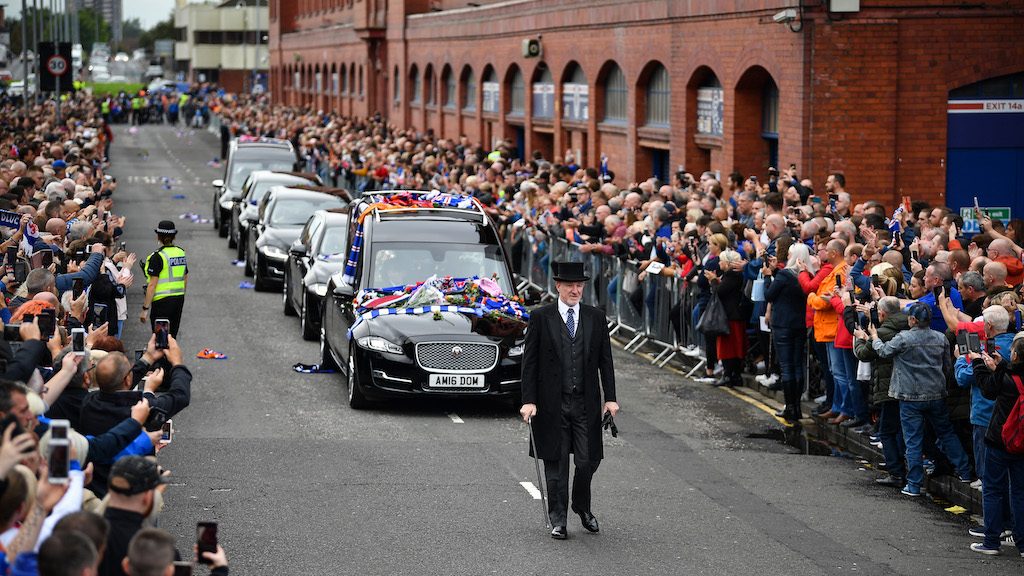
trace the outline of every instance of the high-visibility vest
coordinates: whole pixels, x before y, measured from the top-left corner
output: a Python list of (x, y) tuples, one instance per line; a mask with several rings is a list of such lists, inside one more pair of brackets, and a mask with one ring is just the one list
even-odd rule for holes
[(140, 97), (134, 97), (131, 102), (131, 106), (133, 110), (137, 110), (142, 108), (144, 104), (144, 100)]
[[(153, 299), (154, 302), (167, 297), (185, 295), (186, 256), (184, 250), (175, 246), (165, 246), (148, 257), (151, 258), (155, 255), (159, 255), (163, 262), (163, 266), (159, 274)], [(149, 268), (147, 259), (147, 269)]]
[(108, 100), (105, 100), (101, 102), (101, 113), (105, 115), (110, 113), (110, 104)]

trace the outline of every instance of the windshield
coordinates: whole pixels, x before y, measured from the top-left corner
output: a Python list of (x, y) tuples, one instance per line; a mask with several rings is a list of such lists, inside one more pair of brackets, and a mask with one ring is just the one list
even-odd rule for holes
[(346, 243), (347, 230), (347, 226), (336, 226), (325, 229), (324, 236), (319, 248), (319, 255), (325, 256), (340, 255), (344, 252)]
[(248, 198), (251, 204), (258, 204), (265, 197), (267, 192), (273, 187), (281, 183), (270, 181), (260, 181), (250, 187), (248, 194)]
[(286, 152), (277, 158), (249, 159), (243, 159), (235, 160), (231, 165), (231, 172), (228, 180), (227, 187), (234, 189), (238, 189), (244, 182), (249, 173), (255, 170), (288, 171), (294, 169), (294, 161), (290, 152)]
[(276, 226), (302, 226), (316, 210), (343, 207), (346, 203), (341, 199), (333, 196), (323, 199), (304, 198), (298, 199), (283, 199), (276, 202), (270, 215), (269, 225)]
[(513, 294), (499, 246), (492, 244), (439, 243), (425, 245), (421, 243), (385, 242), (373, 244), (371, 266), (368, 286), (379, 288), (411, 284), (423, 281), (432, 276), (462, 278), (475, 276), (488, 277), (495, 275), (504, 294), (509, 295)]

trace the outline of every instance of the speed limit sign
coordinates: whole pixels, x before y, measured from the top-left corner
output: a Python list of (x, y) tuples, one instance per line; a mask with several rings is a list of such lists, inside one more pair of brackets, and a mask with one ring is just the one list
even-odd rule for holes
[(69, 67), (68, 61), (62, 56), (57, 54), (50, 57), (46, 62), (47, 71), (54, 76), (61, 76), (65, 74)]

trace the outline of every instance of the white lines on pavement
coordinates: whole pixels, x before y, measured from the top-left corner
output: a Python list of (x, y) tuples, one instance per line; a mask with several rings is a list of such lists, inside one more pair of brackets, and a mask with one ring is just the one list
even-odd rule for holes
[(538, 500), (542, 500), (542, 495), (539, 489), (531, 482), (528, 481), (524, 481), (519, 483), (532, 497), (533, 499)]
[(447, 413), (448, 417), (452, 420), (453, 423), (459, 424), (463, 424), (464, 420), (456, 414), (454, 413)]

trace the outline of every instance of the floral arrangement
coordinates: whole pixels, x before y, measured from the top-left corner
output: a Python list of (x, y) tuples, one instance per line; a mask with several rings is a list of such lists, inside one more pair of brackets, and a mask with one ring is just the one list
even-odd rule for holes
[[(353, 300), (358, 315), (376, 310), (397, 308), (407, 310), (403, 313), (420, 313), (433, 312), (435, 320), (441, 320), (441, 311), (447, 311), (449, 307), (457, 307), (460, 312), (470, 311), (476, 315), (498, 319), (510, 319), (524, 322), (529, 319), (529, 313), (516, 297), (506, 298), (495, 278), (455, 278), (447, 277), (433, 277), (415, 284), (361, 290)], [(443, 305), (444, 310), (436, 308)]]

